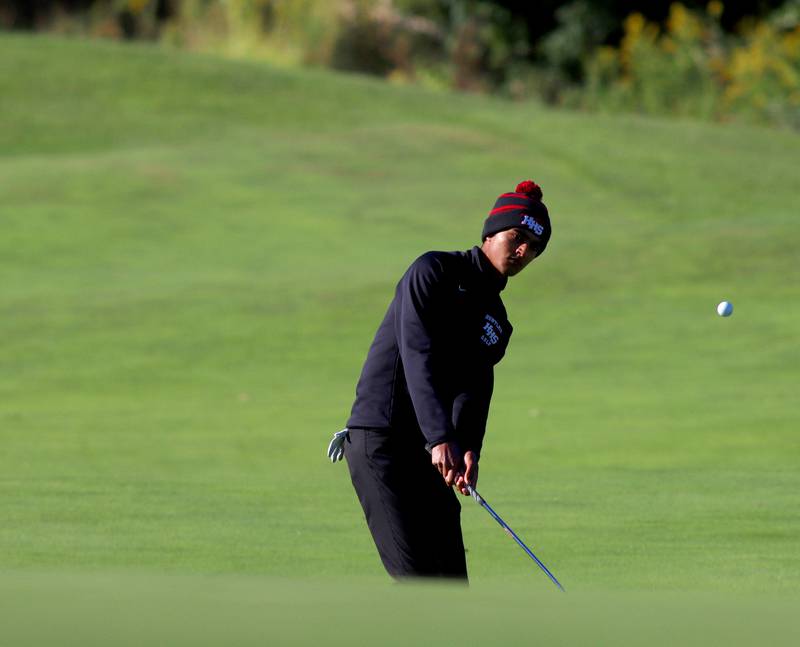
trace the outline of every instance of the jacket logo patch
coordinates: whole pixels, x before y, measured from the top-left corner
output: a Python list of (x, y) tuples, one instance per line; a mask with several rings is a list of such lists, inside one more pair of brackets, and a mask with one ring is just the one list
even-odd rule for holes
[(521, 224), (527, 227), (533, 231), (537, 235), (542, 235), (544, 231), (544, 227), (533, 218), (527, 215), (523, 216)]
[(487, 314), (485, 316), (485, 322), (483, 328), (483, 334), (481, 337), (481, 342), (488, 346), (491, 346), (497, 344), (502, 334), (502, 328), (498, 322), (491, 315)]

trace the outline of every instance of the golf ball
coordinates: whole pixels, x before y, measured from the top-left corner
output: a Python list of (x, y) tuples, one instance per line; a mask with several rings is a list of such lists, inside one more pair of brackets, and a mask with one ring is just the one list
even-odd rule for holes
[(718, 304), (717, 308), (717, 312), (720, 316), (727, 317), (731, 315), (733, 311), (733, 304), (727, 301), (723, 301)]

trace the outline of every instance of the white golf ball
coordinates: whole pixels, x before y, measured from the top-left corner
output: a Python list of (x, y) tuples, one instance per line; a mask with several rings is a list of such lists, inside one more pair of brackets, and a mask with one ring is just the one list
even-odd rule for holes
[(717, 308), (717, 312), (720, 316), (727, 317), (731, 315), (733, 311), (733, 304), (727, 301), (723, 301), (718, 304)]

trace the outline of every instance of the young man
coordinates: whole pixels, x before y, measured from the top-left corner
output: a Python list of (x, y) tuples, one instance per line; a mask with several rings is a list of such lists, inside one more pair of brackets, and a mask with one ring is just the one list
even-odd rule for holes
[(501, 195), (484, 223), (481, 246), (466, 252), (428, 252), (416, 260), (405, 273), (370, 348), (356, 391), (356, 398), (346, 429), (336, 434), (328, 450), (333, 462), (346, 456), (352, 480), (384, 567), (392, 577), (441, 577), (467, 580), (467, 571), (460, 525), (460, 507), (452, 487), (467, 495), (466, 483), (476, 487), (481, 449), (493, 386), (493, 367), (503, 357), (512, 331), (500, 294), (509, 278), (516, 275), (545, 250), (551, 234), (551, 225), (540, 187), (530, 180), (517, 185), (515, 192)]

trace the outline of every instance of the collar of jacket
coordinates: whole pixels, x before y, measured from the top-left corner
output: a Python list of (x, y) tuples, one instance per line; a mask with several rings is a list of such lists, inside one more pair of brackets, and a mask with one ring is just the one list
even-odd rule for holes
[(469, 253), (471, 262), (477, 273), (482, 286), (487, 290), (498, 293), (502, 291), (506, 286), (508, 279), (497, 271), (483, 252), (478, 246), (474, 246)]

